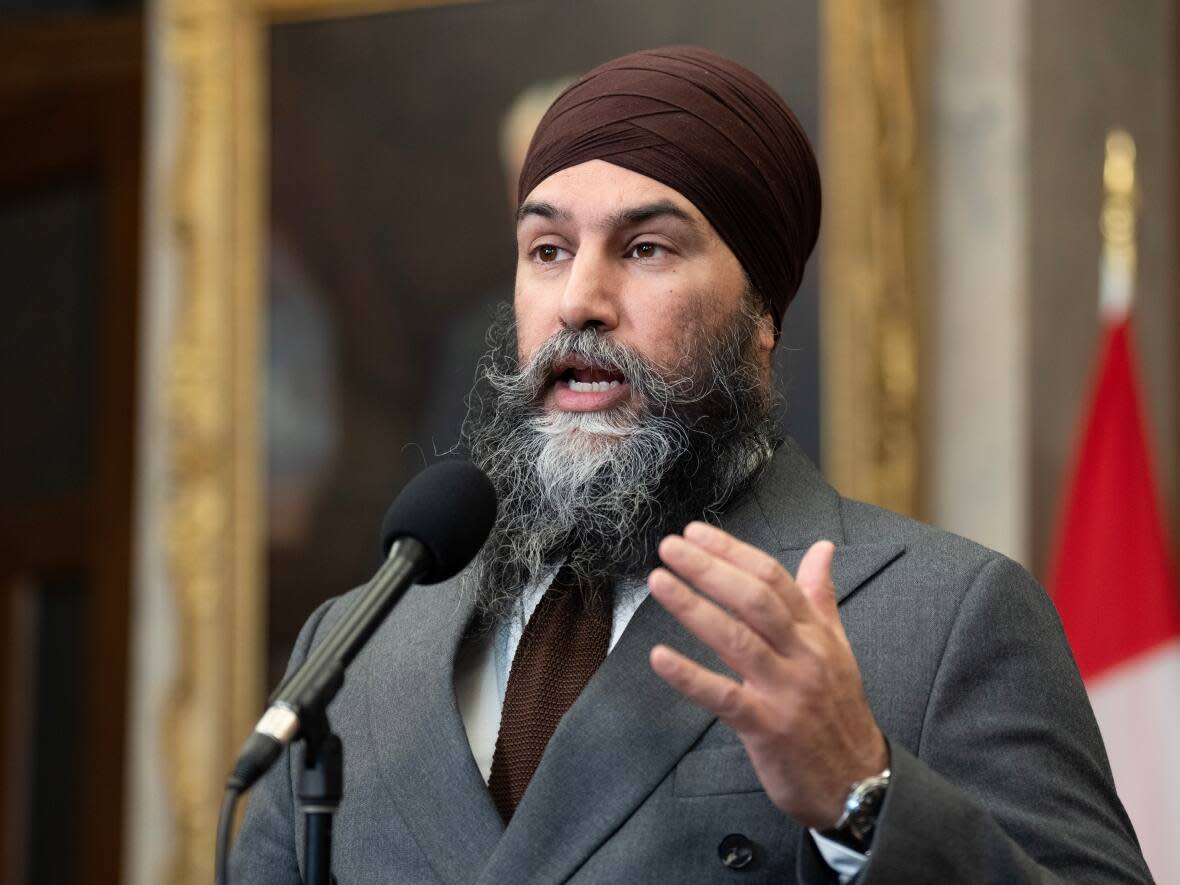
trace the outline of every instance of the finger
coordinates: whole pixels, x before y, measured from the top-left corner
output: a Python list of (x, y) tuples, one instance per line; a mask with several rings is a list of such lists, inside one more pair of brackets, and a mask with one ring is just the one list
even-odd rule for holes
[(696, 521), (689, 524), (684, 531), (685, 539), (771, 587), (783, 602), (792, 618), (803, 619), (810, 617), (810, 613), (802, 598), (792, 587), (793, 580), (785, 568), (773, 557), (762, 550), (738, 539), (723, 530), (704, 522)]
[(738, 732), (755, 730), (757, 724), (755, 700), (747, 696), (740, 684), (729, 678), (709, 670), (666, 646), (656, 645), (650, 653), (650, 662), (653, 670), (673, 688), (686, 697), (703, 707)]
[(681, 577), (693, 586), (733, 612), (779, 651), (783, 651), (789, 643), (794, 624), (790, 611), (779, 594), (764, 582), (681, 537), (669, 536), (661, 542), (659, 550), (661, 559)]
[(726, 664), (745, 679), (761, 682), (772, 681), (780, 675), (781, 662), (776, 652), (760, 634), (707, 599), (692, 590), (681, 580), (666, 569), (657, 568), (649, 576), (648, 585), (652, 595), (685, 627), (719, 655)]
[(797, 586), (804, 596), (825, 621), (831, 623), (839, 619), (835, 585), (830, 572), (834, 555), (834, 545), (829, 541), (823, 540), (815, 543), (808, 550), (799, 566), (795, 581)]

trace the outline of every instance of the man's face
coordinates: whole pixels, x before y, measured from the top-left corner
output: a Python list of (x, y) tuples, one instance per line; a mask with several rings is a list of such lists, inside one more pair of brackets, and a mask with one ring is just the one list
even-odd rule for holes
[[(525, 365), (543, 343), (561, 329), (596, 329), (598, 333), (633, 349), (661, 369), (690, 375), (700, 354), (689, 352), (712, 332), (721, 333), (741, 311), (747, 284), (740, 263), (696, 207), (678, 192), (650, 178), (596, 159), (564, 170), (545, 179), (527, 197), (520, 210), (517, 230), (518, 258), (515, 297), (517, 336), (521, 365)], [(545, 411), (594, 412), (628, 405), (633, 393), (622, 373), (571, 359), (555, 365), (544, 395)], [(764, 382), (768, 382), (770, 353), (774, 343), (772, 323), (764, 316), (755, 344)]]
[(467, 577), (485, 615), (503, 616), (522, 590), (555, 563), (561, 563), (584, 591), (605, 592), (623, 577), (639, 578), (652, 568), (659, 539), (695, 518), (715, 518), (771, 459), (777, 440), (769, 375), (769, 355), (774, 343), (773, 322), (751, 308), (745, 275), (736, 258), (696, 208), (679, 193), (644, 176), (596, 160), (556, 173), (536, 187), (522, 206), (518, 228), (519, 257), (514, 323), (500, 317), (492, 330), (464, 429), (465, 450), (493, 481), (500, 503), (496, 527)]

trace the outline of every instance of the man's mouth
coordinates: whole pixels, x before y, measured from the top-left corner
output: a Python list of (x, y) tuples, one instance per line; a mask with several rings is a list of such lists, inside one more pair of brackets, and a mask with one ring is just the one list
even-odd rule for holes
[(570, 360), (558, 364), (553, 368), (556, 378), (552, 392), (553, 404), (560, 409), (570, 411), (597, 411), (612, 407), (622, 402), (630, 394), (625, 375), (619, 370), (612, 367), (593, 365), (583, 361)]
[(558, 380), (567, 383), (570, 389), (578, 392), (605, 391), (625, 383), (625, 379), (621, 372), (614, 370), (595, 367), (591, 368), (570, 368), (561, 374)]

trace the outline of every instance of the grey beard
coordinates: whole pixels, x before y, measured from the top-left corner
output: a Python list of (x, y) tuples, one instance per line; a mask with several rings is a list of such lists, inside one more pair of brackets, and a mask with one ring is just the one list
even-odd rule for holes
[[(515, 329), (509, 309), (500, 314), (488, 334), (490, 349), (481, 362), (463, 431), (463, 447), (474, 462), (487, 473), (497, 492), (500, 506), (493, 532), (465, 576), (465, 589), (476, 595), (478, 612), (485, 624), (506, 615), (527, 586), (562, 564), (585, 594), (609, 592), (619, 579), (643, 577), (655, 564), (658, 540), (695, 519), (717, 520), (723, 507), (752, 483), (780, 441), (773, 416), (773, 397), (762, 380), (753, 352), (758, 317), (747, 303), (719, 337), (699, 330), (687, 349), (693, 364), (664, 369), (592, 329), (560, 331), (543, 344), (524, 368), (519, 367)], [(541, 405), (558, 360), (572, 356), (622, 372), (632, 390), (627, 406), (600, 412), (546, 412)]]

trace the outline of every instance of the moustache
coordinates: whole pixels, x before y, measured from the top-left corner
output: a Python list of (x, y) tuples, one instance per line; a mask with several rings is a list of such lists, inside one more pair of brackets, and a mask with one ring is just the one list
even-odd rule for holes
[(614, 385), (627, 384), (640, 402), (665, 400), (679, 389), (691, 386), (691, 377), (676, 375), (644, 356), (635, 348), (604, 337), (593, 329), (562, 329), (543, 342), (518, 372), (519, 390), (534, 404), (539, 404), (548, 390), (561, 381)]

